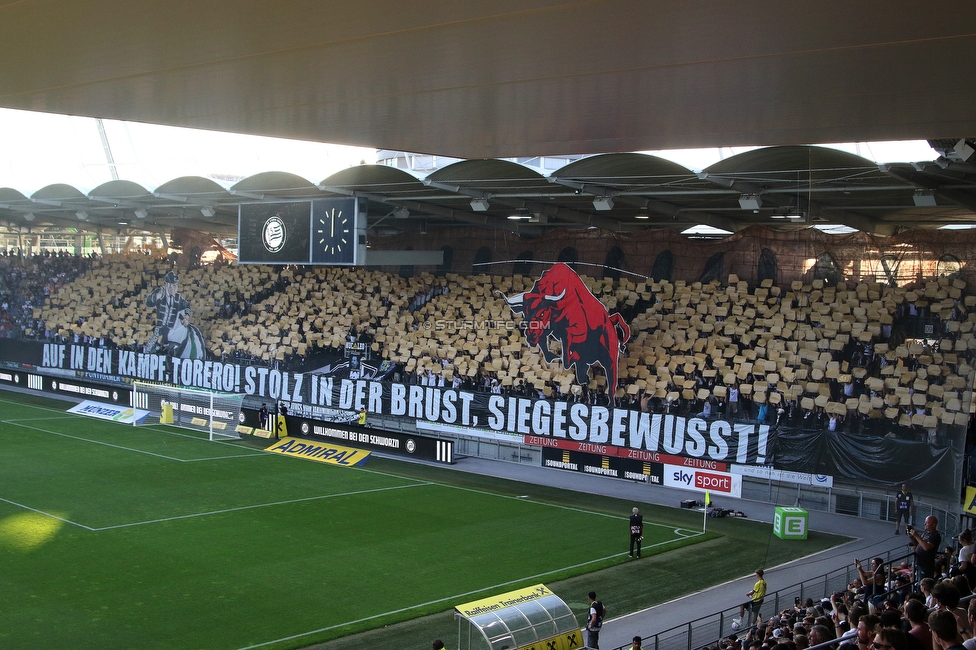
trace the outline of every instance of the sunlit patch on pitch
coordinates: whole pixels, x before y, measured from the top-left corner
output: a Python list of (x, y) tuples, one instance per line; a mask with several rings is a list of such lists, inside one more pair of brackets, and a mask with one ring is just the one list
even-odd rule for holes
[(64, 522), (54, 518), (37, 513), (28, 512), (9, 516), (0, 521), (0, 547), (10, 548), (16, 550), (28, 552), (36, 549), (53, 539), (57, 533), (63, 526)]

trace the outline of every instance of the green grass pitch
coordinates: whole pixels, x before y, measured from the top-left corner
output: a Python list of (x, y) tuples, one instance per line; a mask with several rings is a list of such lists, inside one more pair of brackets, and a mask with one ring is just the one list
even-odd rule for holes
[[(370, 469), (343, 468), (272, 455), (243, 444), (213, 444), (190, 432), (167, 428), (137, 428), (3, 402), (0, 531), (8, 605), (0, 615), (6, 648), (88, 644), (92, 647), (178, 647), (243, 648), (285, 638), (278, 647), (300, 646), (369, 626), (439, 610), (500, 590), (609, 565), (615, 555), (596, 541), (620, 536), (620, 517)], [(682, 539), (671, 527), (653, 526), (647, 537), (648, 546)]]
[[(248, 443), (211, 443), (196, 433), (167, 427), (134, 427), (65, 414), (66, 404), (0, 392), (0, 648), (298, 648), (452, 609), (454, 605), (531, 584), (578, 580), (580, 575), (609, 575), (626, 562), (628, 504), (417, 465), (376, 458), (362, 468), (345, 468), (270, 454)], [(676, 512), (678, 519), (645, 526), (645, 556), (719, 538), (720, 532), (701, 533), (701, 521)]]

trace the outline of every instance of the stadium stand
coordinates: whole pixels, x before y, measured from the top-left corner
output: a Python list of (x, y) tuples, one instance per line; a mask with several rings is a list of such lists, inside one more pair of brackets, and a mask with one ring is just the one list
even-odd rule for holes
[[(601, 403), (653, 412), (749, 419), (772, 424), (780, 421), (936, 441), (941, 425), (966, 424), (969, 407), (963, 404), (965, 390), (972, 382), (976, 296), (964, 295), (964, 280), (940, 278), (901, 288), (869, 283), (826, 285), (821, 279), (775, 287), (768, 279), (753, 287), (733, 274), (725, 282), (641, 281), (581, 276), (588, 289), (630, 322), (631, 335), (621, 359), (618, 386), (607, 388), (606, 373), (594, 368), (587, 386), (575, 385), (573, 372), (545, 362), (538, 349), (528, 348), (504, 296), (529, 290), (534, 277), (422, 273), (409, 279), (384, 271), (345, 268), (248, 266), (219, 264), (180, 271), (179, 290), (192, 305), (192, 320), (202, 332), (213, 357), (300, 369), (314, 366), (318, 359), (339, 357), (348, 337), (367, 343), (378, 357), (398, 364), (396, 373), (404, 382)], [(77, 341), (139, 350), (150, 341), (154, 324), (145, 299), (173, 266), (168, 259), (131, 253), (94, 259), (68, 257), (2, 258), (16, 272), (4, 274), (3, 335)], [(922, 343), (910, 334), (920, 321), (939, 323)], [(729, 404), (732, 393), (738, 392), (738, 404)]]
[[(793, 598), (792, 605), (779, 608), (747, 630), (729, 630), (721, 612), (686, 625), (690, 628), (717, 629), (721, 638), (710, 644), (700, 646), (698, 650), (803, 650), (807, 648), (870, 648), (879, 633), (898, 650), (927, 650), (931, 645), (931, 634), (927, 622), (932, 613), (941, 610), (953, 613), (959, 633), (966, 639), (972, 639), (976, 617), (976, 600), (956, 560), (958, 548), (946, 553), (945, 571), (935, 580), (924, 581), (924, 586), (911, 581), (909, 562), (896, 557), (880, 566), (884, 576), (884, 592), (875, 593), (865, 587), (851, 567), (843, 567), (804, 583), (788, 586), (767, 595), (767, 599), (777, 603)], [(643, 638), (650, 648), (686, 643), (684, 638), (674, 636), (671, 630), (662, 630)], [(811, 584), (828, 585), (845, 578), (853, 578), (845, 588), (809, 596)]]

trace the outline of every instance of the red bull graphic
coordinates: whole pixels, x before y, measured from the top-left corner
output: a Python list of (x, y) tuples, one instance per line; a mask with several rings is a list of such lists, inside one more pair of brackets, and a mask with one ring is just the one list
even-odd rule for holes
[(521, 314), (530, 325), (525, 331), (527, 343), (531, 346), (538, 346), (547, 362), (552, 363), (559, 356), (548, 348), (550, 339), (558, 340), (562, 349), (561, 363), (565, 369), (574, 368), (578, 384), (585, 385), (589, 382), (588, 373), (592, 366), (598, 364), (604, 369), (611, 393), (616, 385), (618, 374), (618, 357), (630, 335), (630, 330), (619, 313), (610, 314), (607, 309), (586, 286), (577, 273), (565, 263), (558, 263), (542, 274), (530, 291), (504, 298), (514, 313)]

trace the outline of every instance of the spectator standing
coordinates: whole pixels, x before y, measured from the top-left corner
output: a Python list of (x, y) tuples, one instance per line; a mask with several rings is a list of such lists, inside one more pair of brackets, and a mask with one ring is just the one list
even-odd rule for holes
[(432, 650), (444, 650), (445, 646), (444, 642), (440, 639), (435, 639), (432, 643)]
[(937, 531), (938, 519), (931, 515), (925, 518), (924, 528), (921, 532), (910, 526), (907, 530), (910, 545), (915, 555), (916, 581), (925, 578), (935, 578), (935, 564), (936, 556), (942, 541), (941, 534)]
[(737, 629), (741, 626), (744, 615), (747, 610), (750, 612), (750, 617), (747, 623), (750, 626), (758, 619), (761, 607), (767, 591), (767, 585), (764, 579), (764, 573), (762, 569), (758, 569), (755, 573), (757, 580), (752, 590), (746, 593), (750, 600), (740, 605), (740, 614), (737, 619), (733, 619), (732, 628)]
[(911, 525), (911, 513), (914, 507), (914, 502), (912, 493), (908, 488), (907, 484), (902, 484), (901, 489), (895, 498), (896, 517), (895, 528), (895, 535), (899, 534), (899, 525), (903, 518), (907, 527)]
[(634, 636), (632, 642), (631, 650), (642, 650), (642, 640), (640, 636)]
[(358, 420), (358, 425), (365, 427), (367, 423), (367, 411), (364, 405), (359, 411)]
[(259, 411), (259, 423), (261, 429), (267, 430), (268, 426), (269, 411), (266, 403), (262, 403), (261, 407)]
[(960, 545), (958, 556), (958, 571), (961, 575), (965, 576), (971, 590), (976, 584), (976, 567), (973, 563), (974, 542), (972, 530), (966, 529), (959, 534), (958, 538)]
[(641, 558), (641, 548), (643, 537), (643, 517), (637, 507), (634, 507), (629, 520), (630, 528), (630, 557), (634, 557), (635, 545), (636, 547), (637, 558)]

